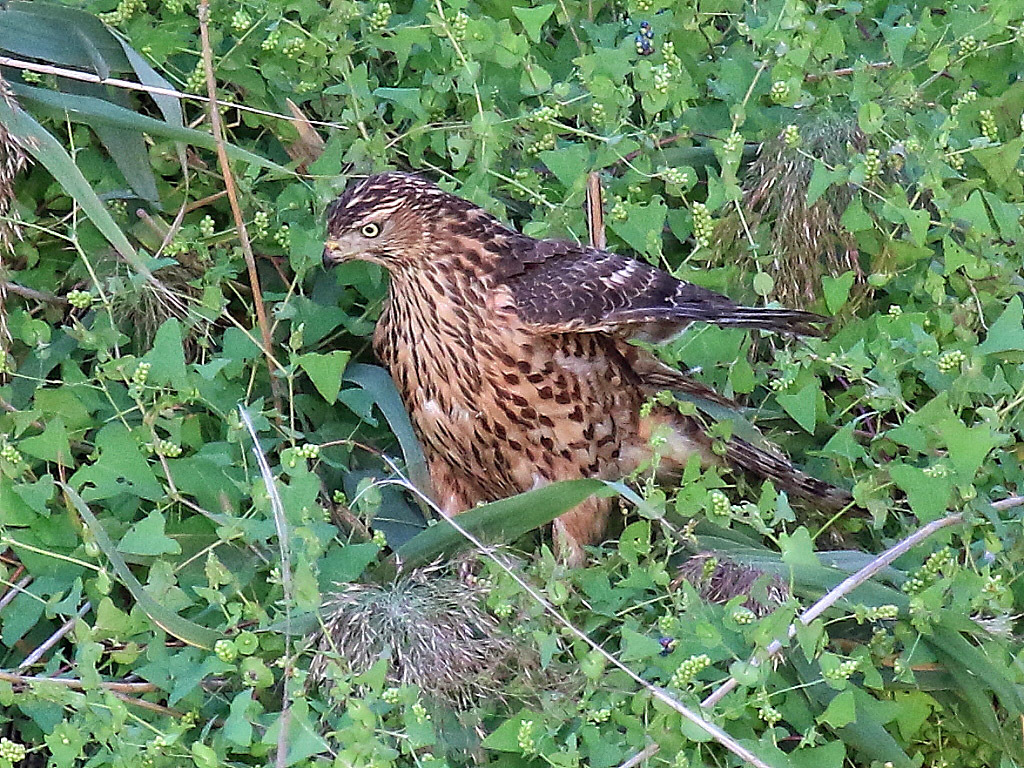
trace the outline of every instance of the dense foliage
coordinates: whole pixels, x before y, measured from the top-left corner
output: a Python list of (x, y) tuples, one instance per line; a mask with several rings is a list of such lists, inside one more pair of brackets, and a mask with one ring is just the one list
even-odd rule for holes
[[(209, 32), (215, 77), (223, 107), (228, 147), (273, 342), (264, 350), (245, 258), (203, 104), (76, 81), (37, 64), (206, 94), (198, 11), (182, 0), (89, 0), (70, 7), (23, 1), (0, 6), (0, 71), (20, 106), (0, 98), (2, 122), (35, 162), (5, 187), (24, 235), (3, 258), (0, 351), (0, 765), (324, 765), (618, 765), (646, 749), (648, 764), (722, 765), (738, 760), (552, 617), (558, 612), (636, 673), (693, 709), (730, 675), (741, 685), (704, 714), (773, 766), (1024, 765), (1021, 646), (1012, 633), (1024, 599), (1015, 571), (1024, 547), (1019, 519), (1024, 391), (1024, 328), (1021, 289), (1024, 10), (1016, 0), (970, 4), (711, 0), (576, 0), (212, 1)], [(380, 450), (417, 475), (416, 449), (395, 399), (371, 364), (368, 342), (387, 278), (366, 263), (321, 270), (322, 209), (352, 175), (392, 167), (420, 170), (533, 235), (586, 239), (585, 190), (588, 172), (601, 172), (609, 244), (749, 303), (780, 299), (836, 315), (832, 338), (790, 341), (701, 326), (660, 350), (660, 355), (751, 407), (730, 428), (762, 427), (818, 476), (852, 488), (861, 509), (827, 521), (724, 471), (690, 468), (678, 487), (635, 478), (643, 503), (624, 506), (624, 528), (583, 570), (567, 572), (535, 536), (518, 539), (515, 558), (474, 562), (467, 589), (483, 607), (460, 606), (483, 648), (523, 662), (454, 703), (389, 676), (387, 659), (362, 673), (329, 653), (319, 661), (322, 686), (307, 686), (316, 609), (339, 585), (363, 583), (335, 601), (374, 615), (374, 594), (419, 617), (424, 600), (452, 605), (451, 584), (400, 580), (391, 595), (392, 550), (409, 543), (420, 564), (453, 549), (450, 537), (427, 528), (415, 498), (374, 480), (393, 475)], [(779, 664), (749, 664), (808, 603), (918, 526), (960, 509), (966, 522), (943, 529), (798, 633)], [(773, 589), (782, 605), (767, 615), (742, 595), (715, 605), (689, 584), (670, 585), (684, 554), (706, 550), (724, 567), (756, 566), (755, 598)], [(513, 516), (521, 532), (592, 488), (576, 486), (482, 514), (481, 531)], [(410, 631), (410, 658), (465, 638), (444, 633), (451, 622)], [(261, 475), (245, 420), (249, 418), (270, 464)]]

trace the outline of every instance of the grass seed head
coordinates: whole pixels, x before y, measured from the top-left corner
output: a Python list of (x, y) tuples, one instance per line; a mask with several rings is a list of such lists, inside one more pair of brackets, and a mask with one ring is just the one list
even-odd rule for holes
[(744, 606), (758, 617), (763, 617), (790, 598), (791, 594), (786, 584), (779, 578), (752, 567), (742, 565), (708, 552), (702, 552), (691, 557), (679, 568), (673, 587), (677, 587), (684, 581), (689, 582), (705, 601), (723, 605), (738, 596), (745, 596)]
[(502, 684), (523, 673), (529, 654), (502, 631), (498, 621), (482, 608), (483, 590), (456, 579), (418, 570), (387, 585), (350, 584), (332, 596), (323, 607), (325, 629), (318, 640), (318, 648), (310, 669), (312, 679), (320, 685), (326, 682), (329, 661), (339, 660), (357, 674), (365, 672), (382, 657), (389, 658), (388, 679), (391, 685), (417, 685), (425, 697), (463, 710), (489, 698), (501, 698)]

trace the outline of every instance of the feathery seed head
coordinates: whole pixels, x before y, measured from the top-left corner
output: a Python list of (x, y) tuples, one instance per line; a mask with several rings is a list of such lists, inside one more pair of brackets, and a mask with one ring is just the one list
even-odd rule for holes
[(385, 172), (352, 183), (327, 209), (327, 239), (324, 255), (325, 268), (350, 259), (368, 260), (389, 267), (412, 263), (429, 252), (432, 236), (442, 228), (447, 217), (466, 213), (477, 208), (473, 203), (446, 192), (433, 183), (413, 174), (398, 172)]

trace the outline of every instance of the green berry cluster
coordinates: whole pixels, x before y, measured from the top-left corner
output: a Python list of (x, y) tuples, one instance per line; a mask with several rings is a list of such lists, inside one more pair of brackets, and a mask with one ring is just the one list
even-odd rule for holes
[(451, 23), (451, 33), (453, 38), (458, 42), (463, 42), (466, 38), (469, 20), (469, 16), (463, 11), (459, 11)]
[(979, 47), (979, 44), (976, 38), (972, 35), (966, 35), (958, 42), (958, 56), (968, 56), (978, 51)]
[(882, 163), (881, 152), (876, 148), (869, 148), (865, 151), (864, 162), (864, 176), (866, 181), (877, 178), (882, 168)]
[(831, 669), (823, 671), (823, 677), (831, 681), (848, 680), (858, 669), (861, 661), (857, 659), (850, 659), (843, 662)]
[(215, 227), (216, 227), (214, 219), (209, 215), (205, 215), (199, 224), (199, 228), (201, 235), (205, 238), (209, 238), (213, 236), (215, 232)]
[(982, 136), (991, 143), (999, 143), (999, 136), (998, 127), (992, 110), (985, 109), (979, 112), (979, 119)]
[(671, 633), (676, 628), (677, 619), (675, 615), (671, 613), (665, 613), (659, 617), (658, 622), (659, 631), (666, 635)]
[(280, 27), (274, 27), (260, 45), (262, 51), (270, 51), (276, 49), (280, 43), (281, 35), (281, 31)]
[(151, 368), (151, 363), (147, 362), (139, 362), (131, 377), (130, 382), (133, 385), (140, 387), (144, 386), (146, 384)]
[(787, 371), (787, 372), (770, 380), (769, 383), (769, 388), (776, 392), (783, 392), (793, 385), (795, 381), (795, 374), (791, 371)]
[(535, 140), (524, 149), (528, 155), (537, 155), (542, 152), (555, 149), (557, 144), (557, 139), (555, 133), (548, 133)]
[(304, 53), (306, 45), (306, 39), (298, 35), (287, 40), (281, 47), (281, 52), (289, 58), (296, 59)]
[(217, 657), (222, 661), (226, 663), (232, 663), (238, 658), (238, 651), (234, 643), (231, 639), (223, 638), (215, 642), (214, 651)]
[(139, 11), (145, 10), (145, 0), (120, 0), (115, 10), (111, 12), (99, 14), (102, 21), (108, 25), (115, 26), (122, 24), (131, 18)]
[(23, 458), (21, 453), (12, 445), (5, 441), (0, 450), (0, 458), (12, 464), (16, 465), (21, 463)]
[(967, 359), (966, 353), (961, 350), (955, 349), (944, 352), (937, 360), (937, 366), (940, 371), (944, 373), (949, 373), (960, 368), (960, 367)]
[(499, 618), (505, 619), (512, 615), (514, 608), (509, 602), (502, 602), (493, 608), (494, 614)]
[(200, 93), (206, 91), (206, 77), (203, 63), (200, 59), (196, 64), (193, 70), (187, 77), (184, 85), (184, 89), (189, 92), (196, 93)]
[(712, 215), (708, 210), (706, 204), (699, 202), (694, 202), (692, 205), (693, 229), (695, 241), (698, 249), (709, 247), (714, 230), (714, 221)]
[(167, 11), (169, 14), (176, 15), (180, 14), (184, 10), (185, 0), (163, 0), (162, 5), (163, 9)]
[(320, 454), (320, 445), (307, 443), (297, 449), (298, 454), (303, 458), (313, 460), (317, 459)]
[(86, 309), (90, 307), (95, 299), (89, 291), (74, 290), (69, 292), (66, 296), (67, 301), (76, 309)]
[(887, 310), (887, 314), (891, 317), (898, 317), (903, 314), (903, 310), (901, 306), (897, 304), (891, 304)]
[(422, 723), (432, 720), (431, 716), (427, 711), (424, 705), (418, 700), (410, 709), (416, 721)]
[(761, 720), (768, 724), (769, 726), (773, 726), (781, 720), (783, 716), (779, 710), (769, 704), (766, 703), (758, 709), (758, 714)]
[(917, 572), (902, 585), (902, 590), (909, 595), (916, 595), (934, 584), (943, 571), (954, 565), (954, 556), (949, 548), (944, 548), (932, 554)]
[(534, 722), (531, 720), (523, 720), (520, 725), (517, 735), (518, 746), (523, 753), (531, 754), (536, 751), (536, 742), (533, 734), (534, 730)]
[(23, 760), (27, 754), (27, 749), (23, 744), (16, 742), (5, 737), (0, 739), (0, 757), (12, 763), (17, 763)]
[(726, 494), (719, 490), (713, 490), (709, 495), (709, 502), (710, 510), (713, 514), (721, 516), (728, 515), (731, 508), (731, 504), (729, 499)]
[(399, 704), (401, 699), (401, 689), (394, 687), (389, 687), (382, 692), (381, 697), (384, 702), (393, 706)]
[(778, 80), (773, 83), (770, 89), (769, 94), (770, 99), (776, 103), (783, 103), (789, 99), (791, 92), (791, 88), (788, 82), (782, 80)]
[(277, 245), (286, 251), (289, 250), (291, 242), (290, 235), (290, 230), (288, 224), (282, 224), (274, 234), (273, 239)]
[(594, 723), (601, 723), (606, 722), (610, 719), (611, 711), (609, 708), (603, 708), (596, 710), (590, 710), (587, 715), (588, 720)]
[(658, 175), (667, 183), (679, 186), (688, 186), (691, 181), (691, 176), (689, 170), (673, 167), (661, 168)]
[(230, 21), (230, 26), (235, 33), (242, 33), (249, 29), (252, 24), (252, 17), (242, 8), (236, 10)]
[(529, 114), (529, 121), (540, 124), (553, 122), (560, 116), (557, 108), (551, 105), (542, 105)]
[(254, 214), (251, 224), (251, 230), (253, 238), (260, 240), (266, 238), (269, 233), (269, 212), (260, 210)]
[(635, 9), (640, 13), (649, 13), (654, 7), (654, 0), (635, 0)]
[(743, 147), (744, 141), (740, 133), (733, 131), (726, 139), (723, 146), (723, 150), (726, 155), (735, 155), (741, 152)]
[(925, 468), (921, 471), (928, 477), (933, 478), (940, 478), (948, 476), (949, 471), (945, 464), (936, 464)]
[(679, 689), (683, 688), (694, 679), (697, 675), (711, 664), (711, 660), (707, 654), (701, 654), (692, 656), (682, 662), (673, 674), (669, 682), (669, 687)]
[(387, 27), (392, 14), (392, 8), (389, 2), (379, 2), (368, 20), (368, 24), (371, 31), (377, 33), (383, 32)]
[(893, 604), (884, 604), (877, 606), (857, 606), (855, 614), (858, 621), (870, 621), (893, 620), (899, 617), (899, 607)]
[(800, 145), (801, 141), (800, 131), (797, 125), (793, 124), (787, 125), (782, 134), (783, 140), (787, 147), (794, 148)]
[(672, 71), (677, 72), (682, 69), (682, 60), (675, 51), (673, 41), (665, 41), (662, 46), (661, 51), (664, 62), (667, 68)]
[(957, 116), (961, 108), (965, 105), (973, 102), (977, 100), (978, 96), (977, 92), (973, 90), (970, 90), (958, 97), (951, 107), (950, 112), (953, 117)]
[(668, 93), (672, 78), (672, 75), (667, 65), (664, 64), (653, 67), (653, 86), (655, 91), (663, 95)]
[(750, 625), (756, 620), (756, 616), (752, 610), (741, 606), (732, 611), (731, 617), (738, 625)]
[(373, 533), (372, 539), (372, 543), (376, 544), (379, 548), (383, 548), (387, 546), (387, 537), (384, 531), (379, 529), (375, 529)]
[(169, 440), (164, 439), (158, 442), (154, 447), (155, 452), (159, 455), (170, 458), (176, 458), (182, 455), (183, 450), (181, 446)]
[(607, 111), (605, 105), (600, 102), (594, 102), (590, 108), (590, 121), (595, 125), (599, 126), (604, 124), (607, 119)]
[(164, 247), (163, 254), (167, 256), (175, 257), (188, 252), (190, 249), (190, 245), (185, 239), (176, 236)]

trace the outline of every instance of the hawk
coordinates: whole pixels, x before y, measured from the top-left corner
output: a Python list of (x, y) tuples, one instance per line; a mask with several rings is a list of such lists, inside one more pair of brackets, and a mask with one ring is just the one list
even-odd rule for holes
[[(666, 389), (687, 392), (722, 403), (731, 402), (629, 342), (634, 338), (663, 339), (694, 321), (788, 333), (814, 334), (825, 318), (805, 311), (744, 307), (717, 293), (677, 279), (654, 266), (606, 251), (555, 240), (538, 240), (516, 232), (478, 206), (410, 173), (387, 172), (353, 183), (327, 209), (326, 267), (356, 258), (384, 266), (390, 274), (390, 291), (374, 333), (373, 350), (393, 376), (423, 446), (438, 503), (446, 516), (556, 481), (586, 477), (619, 480), (652, 460), (651, 436), (659, 435), (659, 471), (679, 473), (694, 453), (706, 464), (724, 463), (772, 480), (777, 487), (833, 510), (850, 502), (849, 494), (797, 470), (787, 459), (734, 436), (717, 447), (700, 419), (666, 406), (642, 407), (655, 394)], [(571, 565), (585, 561), (584, 546), (600, 541), (612, 500), (592, 498), (561, 516), (553, 525), (556, 548)]]

